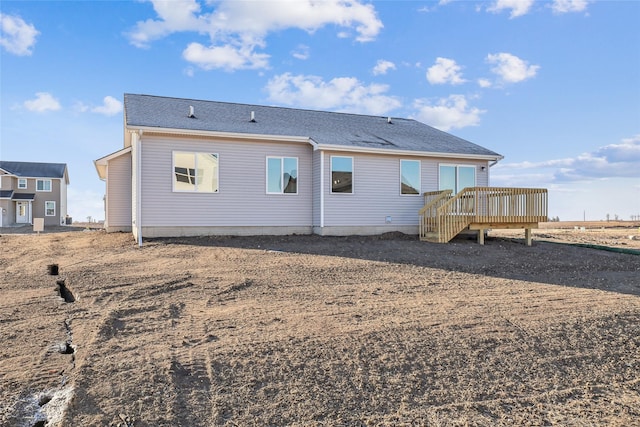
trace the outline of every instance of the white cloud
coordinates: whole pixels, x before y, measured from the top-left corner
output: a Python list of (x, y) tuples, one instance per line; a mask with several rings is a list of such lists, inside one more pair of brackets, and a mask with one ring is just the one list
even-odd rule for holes
[(112, 116), (122, 112), (123, 107), (122, 102), (110, 96), (106, 96), (103, 100), (103, 105), (95, 107), (90, 110), (95, 113), (103, 114), (108, 116)]
[(339, 77), (326, 82), (317, 76), (299, 75), (292, 75), (290, 72), (273, 77), (265, 88), (269, 95), (269, 100), (282, 104), (291, 106), (378, 115), (384, 114), (399, 107), (401, 103), (397, 98), (387, 95), (388, 86), (379, 84), (365, 85), (357, 79), (352, 77)]
[(268, 33), (291, 28), (296, 28), (312, 33), (318, 29), (328, 25), (335, 25), (343, 29), (337, 36), (344, 37), (350, 35), (344, 29), (356, 31), (355, 40), (362, 42), (372, 41), (383, 27), (372, 4), (363, 4), (357, 0), (331, 0), (325, 1), (303, 0), (282, 0), (276, 3), (264, 1), (241, 1), (225, 0), (217, 2), (206, 1), (205, 7), (216, 7), (211, 12), (202, 12), (201, 3), (195, 0), (166, 1), (160, 0), (152, 0), (158, 19), (154, 20), (139, 21), (128, 35), (132, 44), (139, 47), (147, 47), (151, 42), (176, 32), (195, 32), (209, 35), (210, 46), (206, 47), (198, 42), (191, 42), (182, 54), (184, 58), (206, 69), (222, 68), (229, 70), (240, 68), (267, 68), (269, 55), (262, 53), (256, 53), (254, 49), (266, 47), (265, 39)]
[(482, 88), (488, 88), (492, 86), (492, 82), (488, 79), (484, 78), (481, 78), (477, 80), (478, 85)]
[(200, 4), (195, 0), (175, 0), (171, 1), (153, 0), (151, 2), (156, 13), (160, 19), (158, 20), (149, 19), (145, 21), (139, 21), (136, 25), (135, 29), (127, 34), (132, 44), (137, 47), (146, 48), (153, 41), (164, 37), (174, 32), (189, 31), (199, 32), (206, 31), (209, 24), (207, 21), (207, 15), (197, 16), (200, 11)]
[(385, 60), (378, 60), (376, 64), (373, 69), (373, 74), (376, 75), (382, 75), (386, 74), (390, 70), (395, 70), (396, 66), (393, 62)]
[(74, 109), (73, 110), (79, 113), (83, 113), (89, 111), (89, 106), (80, 101), (75, 101), (72, 107)]
[(297, 59), (302, 60), (306, 60), (309, 58), (310, 54), (310, 50), (309, 46), (308, 46), (301, 44), (300, 45), (299, 44), (293, 52), (292, 50), (292, 56)]
[(21, 56), (27, 56), (31, 55), (35, 44), (37, 35), (40, 34), (32, 24), (28, 24), (20, 17), (0, 13), (0, 45), (4, 47), (8, 52)]
[(61, 109), (61, 106), (58, 100), (53, 97), (50, 93), (44, 92), (38, 92), (35, 99), (25, 101), (23, 105), (26, 109), (30, 111), (37, 112), (56, 111)]
[(552, 11), (558, 14), (574, 12), (580, 12), (585, 11), (589, 2), (588, 0), (554, 0), (551, 6)]
[(535, 76), (540, 68), (540, 65), (529, 65), (527, 61), (521, 59), (514, 55), (507, 53), (498, 53), (496, 54), (488, 54), (486, 60), (487, 63), (497, 65), (490, 70), (498, 76), (501, 82), (506, 83), (515, 83), (520, 82)]
[(462, 79), (461, 68), (454, 60), (446, 58), (438, 57), (436, 60), (435, 64), (428, 69), (426, 75), (427, 80), (432, 84), (444, 84), (448, 83), (454, 85), (463, 84), (466, 80)]
[(495, 167), (497, 171), (513, 169), (522, 170), (550, 170), (545, 175), (552, 178), (551, 182), (585, 181), (608, 178), (640, 178), (640, 134), (633, 137), (624, 139), (618, 144), (612, 144), (601, 147), (592, 152), (583, 153), (574, 158), (554, 159), (541, 162), (527, 162), (499, 164)]
[(505, 10), (511, 10), (510, 18), (513, 18), (525, 15), (529, 12), (535, 0), (496, 0), (487, 10), (490, 12), (499, 13)]
[(183, 54), (184, 59), (197, 65), (205, 70), (220, 69), (224, 69), (230, 71), (238, 69), (250, 69), (267, 68), (269, 55), (254, 52), (253, 47), (227, 45), (206, 47), (199, 43), (194, 42), (188, 45)]
[(437, 102), (432, 103), (426, 100), (416, 100), (413, 107), (418, 110), (415, 116), (417, 120), (444, 131), (448, 131), (455, 128), (461, 128), (469, 126), (475, 126), (479, 124), (481, 114), (487, 112), (474, 107), (470, 107), (467, 98), (463, 95), (458, 95), (454, 94), (446, 98), (441, 98)]

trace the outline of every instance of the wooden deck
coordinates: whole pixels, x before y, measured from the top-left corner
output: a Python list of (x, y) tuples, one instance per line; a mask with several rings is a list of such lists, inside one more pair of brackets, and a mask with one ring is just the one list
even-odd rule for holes
[(425, 205), (419, 212), (420, 240), (441, 243), (446, 243), (464, 230), (477, 230), (479, 243), (484, 245), (484, 234), (487, 229), (524, 229), (527, 245), (531, 245), (531, 230), (538, 227), (538, 223), (548, 221), (548, 195), (546, 189), (524, 188), (470, 187), (463, 190), (454, 196), (451, 190), (437, 191), (424, 193)]

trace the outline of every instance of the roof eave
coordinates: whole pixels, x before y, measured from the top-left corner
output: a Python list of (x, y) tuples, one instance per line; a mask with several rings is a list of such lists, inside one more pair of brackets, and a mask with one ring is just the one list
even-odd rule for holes
[(130, 132), (136, 132), (141, 131), (145, 134), (165, 134), (189, 136), (199, 136), (225, 138), (249, 140), (275, 141), (282, 142), (295, 142), (316, 145), (309, 137), (305, 136), (281, 135), (259, 134), (243, 133), (200, 130), (154, 127), (141, 126), (128, 126), (127, 129)]
[(406, 156), (437, 157), (459, 159), (469, 159), (478, 160), (497, 161), (502, 160), (504, 156), (497, 154), (478, 154), (456, 153), (421, 151), (416, 151), (396, 149), (389, 149), (362, 147), (345, 146), (328, 144), (316, 144), (315, 149), (318, 150), (331, 151), (352, 152), (374, 154), (389, 154)]

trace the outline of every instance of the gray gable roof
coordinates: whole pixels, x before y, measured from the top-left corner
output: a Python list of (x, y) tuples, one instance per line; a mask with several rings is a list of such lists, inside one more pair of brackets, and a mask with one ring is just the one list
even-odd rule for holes
[(0, 161), (0, 168), (11, 174), (19, 177), (42, 178), (65, 178), (65, 173), (67, 165), (63, 163), (46, 163), (24, 162), (4, 161)]
[[(386, 117), (243, 104), (131, 94), (125, 94), (124, 102), (125, 114), (125, 125), (130, 128), (142, 127), (277, 136), (305, 137), (320, 145), (330, 145), (356, 149), (365, 148), (479, 156), (502, 158), (500, 154), (412, 119), (392, 118), (390, 123)], [(194, 117), (189, 117), (190, 107), (194, 109)], [(255, 115), (255, 121), (250, 121), (252, 111)]]

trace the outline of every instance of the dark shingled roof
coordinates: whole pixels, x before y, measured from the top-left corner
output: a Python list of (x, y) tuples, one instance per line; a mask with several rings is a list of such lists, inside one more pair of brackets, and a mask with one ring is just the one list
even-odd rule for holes
[(24, 162), (4, 161), (0, 161), (0, 169), (2, 169), (9, 173), (19, 177), (44, 178), (64, 178), (66, 168), (66, 164), (62, 163), (46, 163)]
[(35, 198), (35, 193), (14, 193), (12, 199), (13, 200), (34, 200)]
[[(492, 151), (412, 119), (392, 118), (390, 124), (386, 117), (243, 104), (131, 94), (125, 94), (124, 102), (126, 126), (134, 128), (139, 127), (146, 127), (278, 136), (305, 137), (320, 145), (333, 145), (356, 148), (370, 148), (463, 155), (485, 156), (499, 158), (503, 157)], [(194, 118), (188, 117), (190, 106), (194, 107)], [(255, 122), (250, 121), (252, 112), (255, 112)]]
[(1, 191), (0, 192), (0, 199), (11, 199), (11, 198), (13, 194), (13, 190), (3, 190)]

